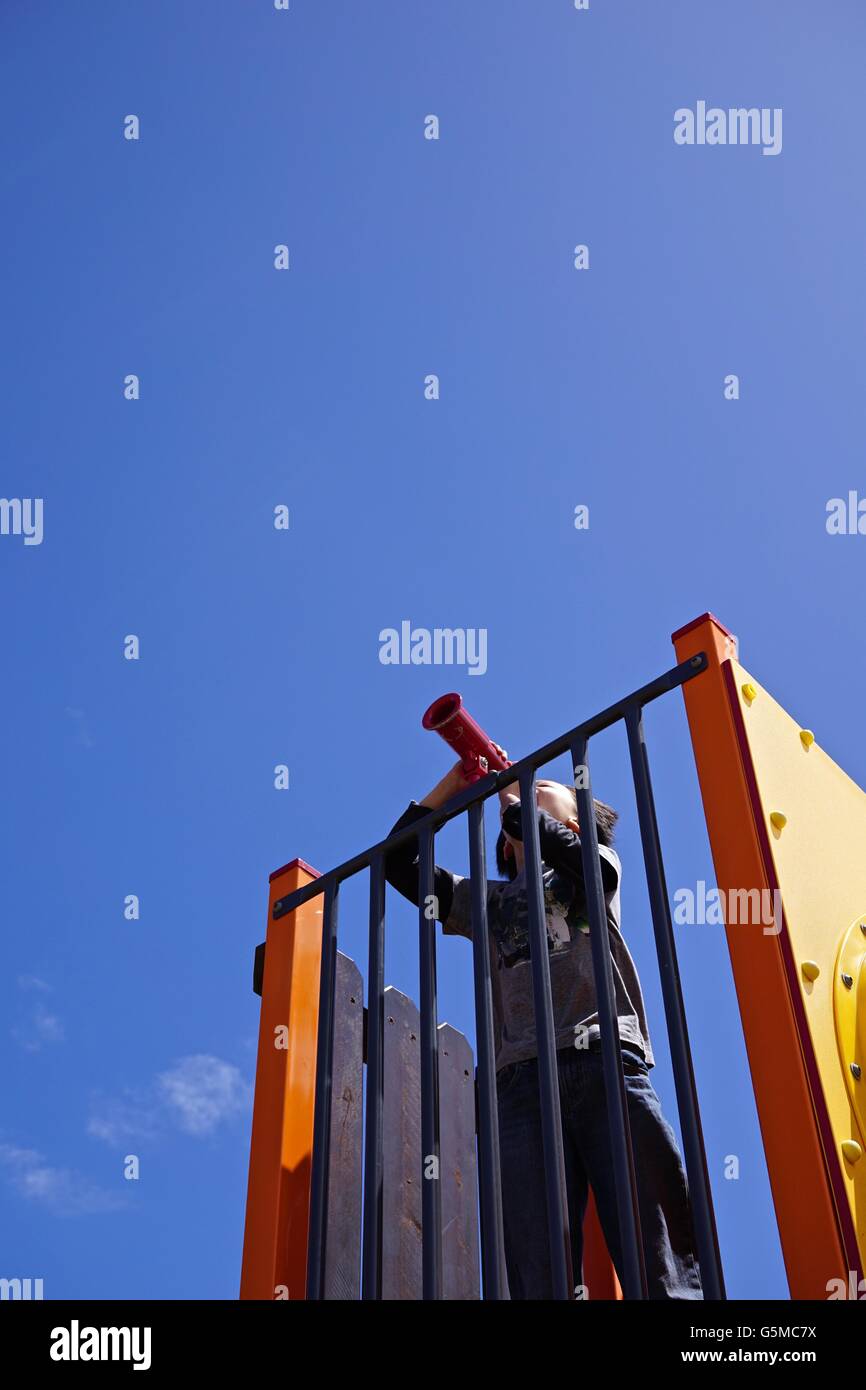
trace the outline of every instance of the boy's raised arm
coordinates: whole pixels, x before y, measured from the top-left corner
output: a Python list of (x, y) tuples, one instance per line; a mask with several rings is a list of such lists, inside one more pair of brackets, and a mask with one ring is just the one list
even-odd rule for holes
[[(418, 840), (410, 840), (389, 853), (385, 860), (386, 880), (417, 907), (419, 898)], [(439, 808), (468, 785), (459, 761), (419, 804), (413, 801), (391, 829), (390, 834), (424, 817), (429, 810)], [(434, 891), (438, 908), (436, 919), (443, 923), (447, 921), (453, 902), (455, 878), (448, 870), (434, 866)]]
[[(580, 836), (563, 823), (542, 810), (538, 810), (539, 837), (542, 861), (550, 867), (573, 878), (582, 886), (584, 882)], [(503, 811), (502, 824), (504, 831), (515, 840), (523, 840), (520, 802), (513, 802)], [(604, 892), (612, 892), (616, 889), (618, 878), (616, 867), (604, 854), (599, 854)]]

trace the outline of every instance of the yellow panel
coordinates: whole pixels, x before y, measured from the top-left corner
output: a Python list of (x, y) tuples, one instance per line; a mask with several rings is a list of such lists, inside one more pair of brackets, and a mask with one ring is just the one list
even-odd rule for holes
[[(866, 937), (859, 924), (866, 921), (866, 795), (820, 747), (820, 734), (799, 724), (735, 661), (733, 674), (783, 906), (796, 973), (832, 1133), (837, 1165), (842, 1171), (861, 1256), (866, 1258), (866, 1134), (864, 1130), (866, 1079)], [(851, 1062), (863, 1069), (859, 1080), (851, 1070)], [(785, 1066), (785, 1056), (778, 1056), (778, 1067)]]
[(842, 941), (834, 975), (834, 1012), (839, 1055), (851, 1105), (856, 1117), (862, 1148), (866, 1139), (866, 1037), (866, 915), (853, 923)]

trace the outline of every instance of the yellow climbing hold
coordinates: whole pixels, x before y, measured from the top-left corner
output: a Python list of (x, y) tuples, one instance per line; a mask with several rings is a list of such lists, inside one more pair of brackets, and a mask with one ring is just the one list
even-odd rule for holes
[(757, 690), (755, 686), (751, 683), (745, 683), (742, 687), (742, 692), (746, 700), (750, 703), (756, 698)]
[(848, 1162), (853, 1163), (858, 1162), (862, 1155), (862, 1150), (860, 1144), (853, 1140), (844, 1140), (841, 1144), (842, 1153)]
[(811, 981), (817, 979), (820, 973), (820, 966), (814, 961), (808, 960), (801, 963), (801, 970), (804, 977)]
[(782, 812), (775, 811), (770, 814), (770, 822), (777, 830), (781, 831), (787, 825), (787, 818)]
[(815, 741), (815, 737), (811, 730), (806, 729), (800, 730), (800, 740), (804, 748), (808, 750)]

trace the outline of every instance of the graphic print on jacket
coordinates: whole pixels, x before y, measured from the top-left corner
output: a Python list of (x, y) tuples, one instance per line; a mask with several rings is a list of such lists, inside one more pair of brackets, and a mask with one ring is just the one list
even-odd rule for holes
[[(578, 930), (587, 936), (590, 923), (578, 906), (574, 882), (553, 870), (546, 870), (543, 874), (545, 915), (549, 953), (569, 947)], [(530, 960), (529, 913), (527, 896), (521, 892), (500, 895), (498, 910), (489, 923), (490, 932), (497, 945), (499, 964), (505, 968), (512, 968), (518, 963)]]

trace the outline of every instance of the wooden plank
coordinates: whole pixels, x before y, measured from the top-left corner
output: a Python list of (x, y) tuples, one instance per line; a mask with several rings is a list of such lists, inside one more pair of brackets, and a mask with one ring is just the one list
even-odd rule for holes
[(420, 1077), (419, 1012), (415, 1004), (397, 989), (388, 986), (384, 995), (384, 1104), (383, 1249), (382, 1298), (388, 1300), (418, 1300), (422, 1295)]
[(471, 1046), (464, 1035), (445, 1022), (438, 1030), (440, 1093), (440, 1120), (443, 1241), (443, 1297), (447, 1300), (476, 1300), (480, 1298), (474, 1060)]
[(355, 1300), (360, 1297), (363, 1122), (363, 984), (358, 966), (343, 953), (337, 952), (331, 1116), (331, 1130), (325, 1280), (325, 1298), (329, 1300)]

